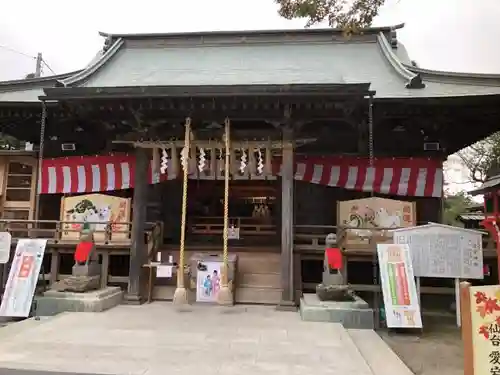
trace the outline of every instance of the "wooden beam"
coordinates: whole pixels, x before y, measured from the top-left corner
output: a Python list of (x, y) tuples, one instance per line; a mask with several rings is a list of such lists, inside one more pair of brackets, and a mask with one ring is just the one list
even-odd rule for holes
[(281, 208), (281, 276), (282, 294), (280, 303), (278, 309), (286, 310), (295, 309), (293, 281), (293, 232), (294, 202), (293, 197), (294, 175), (294, 161), (293, 128), (288, 126), (283, 128), (283, 142), (284, 146), (282, 151), (283, 157), (281, 177), (282, 185)]
[(139, 304), (143, 302), (145, 297), (142, 295), (141, 274), (143, 274), (143, 266), (146, 262), (146, 256), (147, 252), (145, 246), (144, 232), (146, 219), (146, 206), (148, 182), (147, 178), (149, 167), (149, 154), (146, 149), (138, 148), (136, 151), (136, 165), (134, 179), (134, 191), (133, 200), (131, 240), (130, 257), (129, 283), (127, 293), (125, 297), (126, 301), (132, 304)]

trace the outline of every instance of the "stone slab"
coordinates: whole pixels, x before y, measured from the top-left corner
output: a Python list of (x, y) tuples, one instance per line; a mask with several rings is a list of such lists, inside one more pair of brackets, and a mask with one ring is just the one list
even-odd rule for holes
[(347, 331), (352, 340), (371, 369), (374, 375), (413, 375), (413, 373), (394, 352), (382, 339), (374, 330), (367, 330), (349, 329)]
[(368, 303), (358, 296), (354, 296), (355, 300), (351, 301), (336, 302), (332, 301), (320, 301), (316, 294), (303, 294), (300, 303), (300, 315), (302, 320), (312, 322), (322, 322), (341, 323), (345, 328), (374, 329), (374, 321), (373, 310), (369, 307)]
[(277, 312), (274, 306), (249, 306), (237, 305), (233, 307), (194, 305), (180, 311), (168, 302), (156, 302), (139, 306), (121, 305), (102, 313), (67, 313), (58, 315), (46, 323), (17, 335), (8, 340), (0, 340), (0, 369), (5, 368), (76, 373), (91, 373), (115, 375), (190, 375), (194, 374), (215, 375), (273, 375), (318, 374), (373, 375), (370, 369), (341, 324), (330, 324), (302, 322), (298, 313)]
[(108, 287), (103, 289), (82, 293), (66, 292), (62, 292), (51, 290), (47, 291), (41, 296), (36, 297), (36, 315), (43, 316), (50, 316), (58, 314), (62, 312), (102, 312), (118, 305), (122, 302), (123, 296), (122, 290), (118, 287)]

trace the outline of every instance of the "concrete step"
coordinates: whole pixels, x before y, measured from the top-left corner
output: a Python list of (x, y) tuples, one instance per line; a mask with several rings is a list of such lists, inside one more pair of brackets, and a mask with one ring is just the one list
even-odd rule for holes
[(374, 330), (348, 329), (347, 332), (370, 368), (373, 374), (374, 375), (413, 375), (413, 373), (403, 362), (382, 339)]

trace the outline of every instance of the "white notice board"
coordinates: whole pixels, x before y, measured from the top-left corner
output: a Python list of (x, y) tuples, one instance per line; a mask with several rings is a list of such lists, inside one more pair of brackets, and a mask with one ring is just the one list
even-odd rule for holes
[(480, 279), (484, 277), (483, 268), (482, 233), (477, 231), (433, 223), (427, 225), (393, 230), (393, 239), (395, 244), (408, 244), (412, 260), (413, 272), (416, 277), (428, 277), (462, 279)]
[(16, 249), (5, 290), (0, 307), (0, 316), (13, 317), (28, 317), (30, 312), (34, 293), (36, 288), (46, 246), (47, 239), (19, 239), (17, 244)]
[(386, 244), (378, 244), (377, 249), (385, 311), (387, 328), (422, 328), (422, 322), (418, 296), (410, 258), (408, 245)]

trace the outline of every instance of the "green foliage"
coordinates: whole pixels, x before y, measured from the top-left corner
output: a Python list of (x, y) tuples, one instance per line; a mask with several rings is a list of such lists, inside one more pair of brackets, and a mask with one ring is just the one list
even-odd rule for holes
[(484, 182), (490, 169), (496, 167), (500, 167), (500, 132), (498, 132), (485, 139), (457, 153), (470, 172), (471, 181), (476, 182)]
[(467, 208), (471, 206), (473, 203), (470, 196), (463, 192), (453, 195), (446, 196), (444, 200), (444, 204), (443, 223), (449, 225), (462, 226), (460, 222), (456, 220), (457, 216), (465, 212)]
[(369, 27), (385, 0), (274, 0), (279, 6), (279, 14), (286, 19), (303, 18), (307, 19), (306, 27), (328, 20), (330, 27), (343, 28), (349, 33), (355, 32), (357, 29)]

